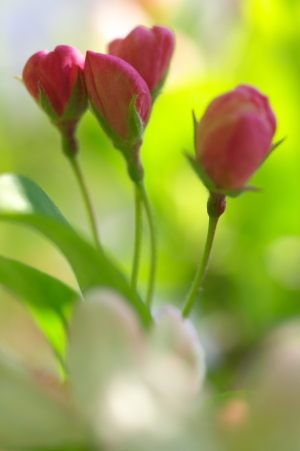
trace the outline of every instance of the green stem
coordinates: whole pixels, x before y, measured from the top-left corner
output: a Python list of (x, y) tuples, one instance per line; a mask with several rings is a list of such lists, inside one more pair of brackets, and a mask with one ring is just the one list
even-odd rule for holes
[(188, 296), (185, 306), (182, 313), (182, 317), (188, 317), (194, 305), (196, 297), (202, 286), (207, 270), (212, 248), (216, 230), (219, 218), (224, 212), (226, 208), (226, 203), (225, 196), (221, 194), (217, 193), (211, 193), (207, 205), (207, 209), (209, 217), (209, 223), (204, 252), (203, 254), (202, 261), (197, 271)]
[(201, 263), (197, 271), (186, 302), (182, 315), (184, 317), (188, 317), (194, 305), (195, 299), (202, 285), (207, 269), (212, 247), (216, 229), (219, 218), (212, 218), (210, 217), (205, 247)]
[(94, 242), (96, 247), (99, 251), (103, 252), (101, 244), (99, 238), (96, 223), (96, 221), (91, 201), (85, 181), (78, 161), (75, 155), (68, 157), (70, 162), (79, 186), (83, 199), (85, 206), (90, 227)]
[(151, 206), (143, 182), (136, 185), (139, 190), (141, 197), (142, 201), (144, 205), (149, 226), (150, 232), (150, 250), (151, 254), (150, 273), (149, 279), (148, 288), (146, 299), (146, 304), (150, 309), (154, 290), (156, 272), (157, 260), (157, 253), (156, 232), (156, 228)]
[(137, 282), (140, 263), (141, 250), (142, 236), (142, 204), (140, 192), (136, 184), (134, 185), (135, 193), (135, 236), (134, 251), (132, 271), (131, 281), (131, 285), (133, 289), (137, 289)]
[(98, 234), (95, 216), (93, 210), (92, 203), (88, 191), (81, 168), (77, 159), (79, 147), (75, 134), (78, 123), (78, 121), (65, 121), (61, 120), (56, 124), (61, 134), (62, 142), (62, 148), (63, 152), (66, 156), (70, 162), (72, 168), (76, 178), (82, 195), (85, 206), (90, 227), (92, 236), (96, 247), (101, 253), (104, 253), (99, 239)]

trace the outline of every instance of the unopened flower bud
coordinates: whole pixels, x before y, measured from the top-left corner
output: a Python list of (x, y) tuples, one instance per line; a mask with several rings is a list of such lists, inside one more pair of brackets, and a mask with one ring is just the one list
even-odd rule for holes
[(127, 162), (129, 173), (131, 177), (134, 181), (140, 181), (143, 176), (143, 172), (139, 158), (139, 151), (142, 141), (144, 130), (150, 115), (151, 107), (151, 97), (146, 83), (143, 79), (133, 67), (120, 58), (113, 56), (87, 51), (84, 73), (85, 81), (92, 110), (99, 122), (102, 128), (112, 141), (115, 148), (121, 151)]
[(151, 30), (141, 26), (137, 26), (125, 39), (116, 39), (109, 44), (109, 54), (119, 57), (132, 65), (146, 81), (153, 99), (158, 95), (166, 77), (170, 62), (174, 49), (175, 42), (173, 33), (167, 28), (159, 26), (154, 26)]
[(70, 142), (72, 148), (68, 152), (75, 153), (77, 149), (74, 133), (78, 122), (81, 116), (87, 107), (87, 96), (83, 78), (84, 56), (76, 49), (72, 47), (64, 45), (56, 46), (54, 51), (49, 53), (45, 50), (39, 51), (29, 58), (23, 70), (23, 80), (26, 87), (29, 92), (47, 114), (53, 123), (58, 127), (62, 134), (65, 141)]
[(230, 195), (238, 194), (247, 188), (245, 184), (262, 163), (272, 150), (272, 141), (276, 128), (276, 118), (269, 104), (268, 99), (255, 88), (250, 86), (242, 85), (235, 89), (214, 99), (208, 107), (199, 123), (195, 120), (195, 129), (196, 163), (203, 175), (203, 180), (210, 191), (218, 191)]

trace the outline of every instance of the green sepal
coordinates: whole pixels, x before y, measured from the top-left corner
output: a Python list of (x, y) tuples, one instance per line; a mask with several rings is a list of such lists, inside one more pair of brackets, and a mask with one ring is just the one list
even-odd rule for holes
[[(262, 190), (254, 186), (245, 186), (242, 188), (234, 190), (226, 190), (218, 189), (215, 185), (199, 162), (194, 157), (189, 154), (185, 152), (185, 155), (192, 168), (196, 174), (210, 193), (216, 193), (231, 197), (237, 197), (245, 192), (258, 192)], [(199, 122), (196, 118), (194, 110), (192, 111), (194, 130), (194, 142), (195, 150), (197, 147), (197, 129)], [(273, 144), (270, 151), (271, 152), (281, 144), (285, 139), (285, 137), (279, 141)], [(267, 158), (269, 154), (265, 157)], [(262, 164), (264, 160), (260, 163)]]
[(75, 133), (77, 128), (79, 119), (86, 109), (88, 105), (88, 100), (86, 90), (84, 83), (83, 76), (79, 71), (77, 79), (72, 92), (68, 103), (61, 118), (55, 123), (61, 134), (62, 140), (62, 148), (63, 152), (68, 158), (72, 158), (78, 153), (79, 147), (76, 137)]
[(71, 94), (70, 98), (64, 111), (62, 116), (59, 116), (53, 108), (48, 96), (47, 95), (40, 82), (38, 82), (39, 93), (40, 97), (39, 103), (41, 107), (46, 113), (49, 117), (52, 122), (56, 124), (62, 121), (78, 121), (80, 117), (87, 108), (88, 104), (87, 95), (82, 73), (79, 71), (77, 79)]
[(127, 141), (129, 146), (131, 145), (135, 146), (136, 144), (137, 143), (141, 141), (143, 136), (144, 130), (144, 125), (135, 107), (136, 101), (138, 96), (138, 92), (132, 99), (129, 106), (129, 134), (128, 141)]
[(130, 131), (130, 136), (128, 140), (123, 140), (112, 128), (90, 99), (90, 106), (91, 110), (95, 116), (104, 132), (109, 138), (111, 140), (114, 147), (121, 152), (126, 161), (129, 175), (132, 180), (136, 183), (140, 183), (143, 179), (144, 173), (139, 158), (139, 148), (142, 140), (143, 130), (143, 125), (140, 117), (136, 111), (135, 107), (136, 95), (130, 103), (129, 125)]
[(194, 146), (195, 150), (197, 148), (196, 143), (197, 131), (197, 127), (199, 123), (199, 121), (197, 121), (196, 116), (194, 110), (192, 110), (192, 114), (194, 130)]
[(232, 198), (237, 197), (244, 193), (245, 192), (259, 192), (262, 190), (259, 188), (254, 186), (248, 185), (247, 185), (243, 187), (244, 188), (233, 190), (215, 190), (214, 192), (221, 194), (224, 194), (225, 196), (234, 197)]
[(273, 143), (271, 147), (271, 151), (269, 152), (272, 152), (274, 150), (286, 140), (286, 137), (283, 138), (275, 143)]
[(231, 197), (237, 197), (243, 193), (248, 191), (257, 192), (261, 190), (257, 187), (251, 186), (246, 186), (240, 189), (234, 190), (226, 190), (218, 189), (210, 178), (205, 171), (199, 162), (192, 156), (186, 152), (184, 154), (193, 170), (200, 179), (204, 185), (210, 193), (216, 193)]
[(269, 152), (261, 162), (258, 167), (257, 170), (260, 167), (274, 150), (285, 141), (286, 137), (283, 138), (275, 143), (272, 143), (270, 148)]
[(113, 146), (117, 149), (121, 148), (124, 142), (123, 141), (119, 136), (120, 135), (116, 134), (109, 124), (100, 113), (92, 101), (90, 99), (89, 104), (90, 102), (90, 108), (92, 112), (95, 116), (104, 132), (109, 138), (112, 142)]
[(48, 116), (52, 122), (56, 123), (60, 118), (56, 112), (53, 108), (51, 103), (40, 82), (38, 82), (39, 94), (39, 102), (38, 102), (40, 106), (43, 110)]
[[(186, 152), (184, 153), (189, 163), (196, 174), (200, 179), (209, 192), (217, 192), (217, 189), (214, 182), (213, 181), (208, 175), (202, 166), (199, 161), (195, 160), (197, 159)], [(197, 129), (199, 122), (198, 120), (197, 122), (196, 116), (194, 110), (192, 110), (192, 114), (194, 131), (194, 136), (193, 134), (194, 141), (194, 145), (195, 151), (197, 148)]]
[(160, 82), (155, 89), (151, 92), (152, 104), (154, 103), (157, 98), (160, 94), (167, 78), (169, 71), (169, 66), (164, 76)]
[[(261, 190), (260, 188), (253, 186), (249, 185), (240, 189), (234, 190), (220, 190), (216, 191), (227, 196), (233, 197), (237, 197), (245, 192), (260, 192)], [(260, 164), (259, 167), (263, 164), (266, 159), (270, 154), (272, 152), (281, 144), (285, 141), (286, 137), (285, 137), (275, 143), (272, 144), (270, 151), (264, 159)]]
[(81, 116), (87, 108), (88, 104), (88, 100), (85, 86), (82, 72), (79, 70), (76, 82), (72, 91), (70, 98), (64, 111), (61, 119), (64, 121), (78, 121)]
[(184, 154), (193, 170), (200, 179), (206, 188), (211, 192), (216, 192), (218, 191), (214, 183), (207, 174), (200, 164), (193, 156), (186, 152), (184, 152)]

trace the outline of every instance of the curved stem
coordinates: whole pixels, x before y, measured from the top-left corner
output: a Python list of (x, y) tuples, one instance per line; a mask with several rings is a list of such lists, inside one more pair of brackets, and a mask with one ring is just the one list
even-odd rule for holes
[(137, 289), (137, 282), (140, 263), (141, 250), (142, 236), (142, 203), (139, 188), (134, 184), (135, 194), (135, 234), (134, 251), (132, 271), (131, 281), (131, 285), (133, 289)]
[(78, 161), (75, 154), (74, 156), (69, 156), (69, 160), (73, 169), (76, 178), (82, 195), (85, 206), (90, 227), (94, 242), (96, 247), (99, 251), (103, 252), (101, 244), (98, 235), (95, 216), (93, 210), (92, 204), (89, 195), (87, 187)]
[(184, 308), (182, 314), (183, 317), (188, 317), (194, 305), (196, 297), (198, 293), (202, 286), (204, 280), (208, 265), (218, 221), (221, 215), (225, 212), (226, 208), (226, 197), (224, 194), (217, 192), (211, 192), (207, 204), (207, 211), (209, 218), (209, 222), (208, 229), (204, 251), (201, 263), (197, 271), (193, 282)]
[(204, 252), (203, 254), (202, 261), (196, 273), (196, 275), (192, 284), (189, 295), (182, 313), (182, 317), (188, 317), (194, 305), (195, 299), (201, 287), (204, 280), (211, 252), (215, 234), (216, 229), (219, 217), (209, 217), (209, 223)]
[(154, 218), (149, 200), (143, 182), (136, 185), (139, 190), (143, 204), (144, 204), (145, 209), (150, 231), (150, 249), (151, 253), (150, 274), (149, 278), (148, 289), (146, 299), (146, 304), (150, 309), (154, 290), (156, 271), (157, 261), (157, 257), (156, 228)]

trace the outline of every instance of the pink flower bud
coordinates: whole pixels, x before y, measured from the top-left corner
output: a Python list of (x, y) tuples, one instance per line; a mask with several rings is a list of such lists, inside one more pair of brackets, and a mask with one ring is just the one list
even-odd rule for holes
[(145, 127), (149, 117), (151, 109), (151, 97), (146, 83), (133, 67), (121, 59), (113, 56), (87, 51), (84, 75), (89, 98), (92, 104), (92, 108), (98, 118), (98, 113), (104, 119), (113, 132), (117, 134), (123, 141), (127, 141), (131, 139), (131, 126), (130, 122), (131, 108), (132, 101), (134, 101), (134, 108), (142, 122), (142, 126)]
[(143, 77), (147, 84), (151, 93), (159, 88), (163, 82), (167, 72), (174, 49), (175, 42), (173, 33), (165, 27), (155, 26), (151, 29), (140, 26), (134, 29), (125, 39), (117, 39), (111, 42), (109, 46), (109, 54), (119, 57), (131, 64), (139, 73)]
[(54, 122), (69, 121), (77, 121), (85, 110), (87, 106), (87, 97), (83, 78), (84, 56), (76, 49), (72, 47), (64, 45), (56, 46), (54, 51), (49, 53), (45, 50), (39, 51), (29, 58), (23, 70), (23, 80), (27, 89), (30, 93), (46, 112)]
[(211, 102), (199, 123), (196, 124), (195, 134), (196, 160), (204, 172), (214, 184), (217, 190), (234, 191), (244, 189), (247, 181), (263, 162), (272, 149), (272, 141), (276, 128), (276, 119), (267, 98), (252, 86), (241, 85), (234, 90), (218, 97)]
[(117, 57), (88, 51), (86, 57), (84, 73), (85, 81), (91, 108), (102, 128), (112, 141), (115, 148), (121, 151), (127, 162), (129, 174), (133, 181), (137, 182), (143, 179), (143, 169), (140, 162), (139, 155), (139, 151), (142, 141), (144, 130), (150, 115), (151, 107), (151, 98), (149, 90), (146, 83), (134, 68), (123, 60)]

